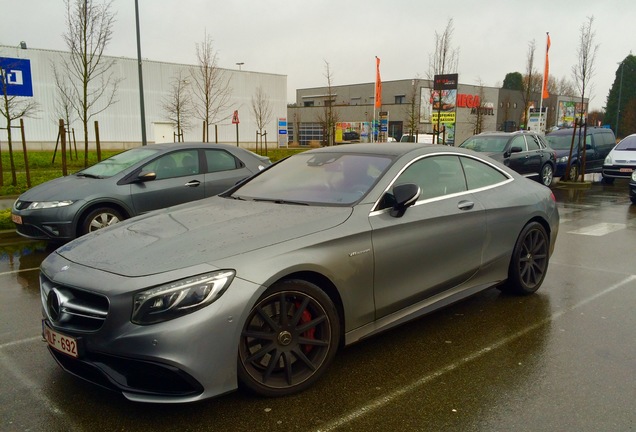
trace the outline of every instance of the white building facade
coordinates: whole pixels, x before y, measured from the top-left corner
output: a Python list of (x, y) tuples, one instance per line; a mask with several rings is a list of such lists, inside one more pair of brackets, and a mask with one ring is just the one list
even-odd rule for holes
[[(229, 83), (230, 97), (227, 107), (209, 127), (209, 142), (237, 143), (237, 125), (232, 123), (234, 111), (238, 111), (238, 141), (241, 147), (254, 148), (257, 128), (252, 108), (252, 99), (260, 86), (271, 106), (271, 116), (266, 128), (271, 139), (275, 139), (277, 128), (277, 118), (286, 116), (287, 104), (287, 76), (283, 75), (228, 69), (221, 69)], [(63, 117), (58, 107), (59, 97), (53, 71), (54, 66), (60, 70), (63, 58), (70, 59), (69, 52), (4, 46), (0, 45), (0, 59), (29, 59), (34, 101), (38, 104), (37, 114), (24, 120), (27, 149), (54, 149), (58, 137), (59, 119)], [(114, 103), (89, 121), (89, 148), (94, 148), (95, 136), (94, 121), (98, 122), (101, 148), (121, 149), (138, 146), (142, 144), (140, 96), (137, 59), (126, 58), (104, 57), (104, 60), (114, 60), (113, 72), (116, 79), (120, 80)], [(142, 60), (146, 137), (148, 144), (175, 141), (176, 126), (169, 121), (169, 116), (163, 107), (166, 99), (171, 95), (173, 81), (181, 76), (187, 84), (193, 65), (169, 63)], [(203, 119), (190, 118), (190, 128), (184, 131), (184, 141), (203, 141)], [(77, 143), (84, 142), (82, 125), (75, 114), (69, 127), (74, 130)], [(7, 129), (0, 129), (0, 142), (6, 142)], [(20, 135), (14, 131), (13, 141), (18, 141)], [(98, 79), (92, 85), (98, 85)], [(20, 123), (15, 121), (13, 127)]]

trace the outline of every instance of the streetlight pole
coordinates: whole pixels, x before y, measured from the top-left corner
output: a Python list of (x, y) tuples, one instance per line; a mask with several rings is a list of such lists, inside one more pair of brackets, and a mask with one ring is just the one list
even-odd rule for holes
[(621, 74), (619, 86), (619, 92), (616, 119), (615, 134), (618, 139), (619, 133), (619, 122), (621, 105), (622, 87), (623, 76), (624, 66), (624, 62), (620, 62), (619, 64), (621, 68)]
[(147, 143), (146, 133), (145, 118), (145, 109), (144, 105), (143, 84), (142, 64), (141, 53), (140, 36), (139, 21), (139, 17), (138, 0), (135, 0), (136, 29), (137, 43), (138, 68), (139, 82), (140, 100), (141, 122), (142, 144), (144, 147)]

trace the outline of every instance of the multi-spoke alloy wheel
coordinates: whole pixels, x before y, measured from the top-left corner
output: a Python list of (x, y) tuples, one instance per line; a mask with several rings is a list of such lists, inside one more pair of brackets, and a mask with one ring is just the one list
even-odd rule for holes
[(508, 281), (500, 289), (520, 294), (530, 294), (535, 292), (541, 285), (543, 281), (548, 267), (549, 257), (549, 238), (543, 226), (536, 222), (532, 222), (526, 225), (519, 236), (515, 246), (509, 268), (509, 274)]
[(334, 357), (339, 341), (339, 323), (335, 307), (327, 295), (315, 285), (304, 281), (294, 280), (277, 284), (260, 299), (251, 311), (243, 328), (239, 345), (238, 372), (240, 381), (251, 390), (266, 396), (283, 396), (303, 390), (317, 380)]
[(98, 208), (90, 212), (84, 219), (81, 230), (81, 234), (86, 234), (106, 227), (117, 223), (125, 219), (123, 218), (119, 211), (109, 207), (101, 207), (103, 208)]

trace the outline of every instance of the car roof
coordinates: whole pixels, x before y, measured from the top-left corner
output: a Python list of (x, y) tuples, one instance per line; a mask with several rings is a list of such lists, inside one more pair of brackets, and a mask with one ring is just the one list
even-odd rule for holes
[(309, 150), (302, 154), (323, 153), (333, 153), (371, 155), (387, 156), (392, 157), (401, 156), (412, 152), (416, 152), (423, 155), (427, 154), (443, 152), (447, 153), (476, 154), (459, 147), (431, 144), (422, 144), (402, 142), (383, 142), (379, 143), (364, 143), (346, 144), (334, 146), (318, 148)]
[[(145, 147), (153, 149), (164, 150), (182, 149), (205, 148), (228, 149), (237, 149), (237, 146), (234, 144), (214, 143), (194, 142), (175, 142), (171, 143), (167, 143), (149, 144)], [(144, 148), (142, 147), (134, 147), (137, 148)]]
[[(547, 135), (572, 135), (573, 131), (574, 128), (563, 128), (548, 133)], [(601, 127), (592, 126), (594, 127), (587, 127), (586, 131), (589, 135), (589, 133), (601, 132), (612, 133), (614, 132), (610, 129)], [(582, 128), (577, 128), (577, 134), (581, 129)]]

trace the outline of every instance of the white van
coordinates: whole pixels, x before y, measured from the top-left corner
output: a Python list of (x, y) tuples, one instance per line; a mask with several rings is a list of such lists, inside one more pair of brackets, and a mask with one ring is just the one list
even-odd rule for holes
[(417, 134), (415, 135), (405, 134), (401, 136), (400, 142), (410, 142), (414, 143), (416, 142), (422, 144), (433, 144), (433, 139), (434, 135), (432, 134)]

